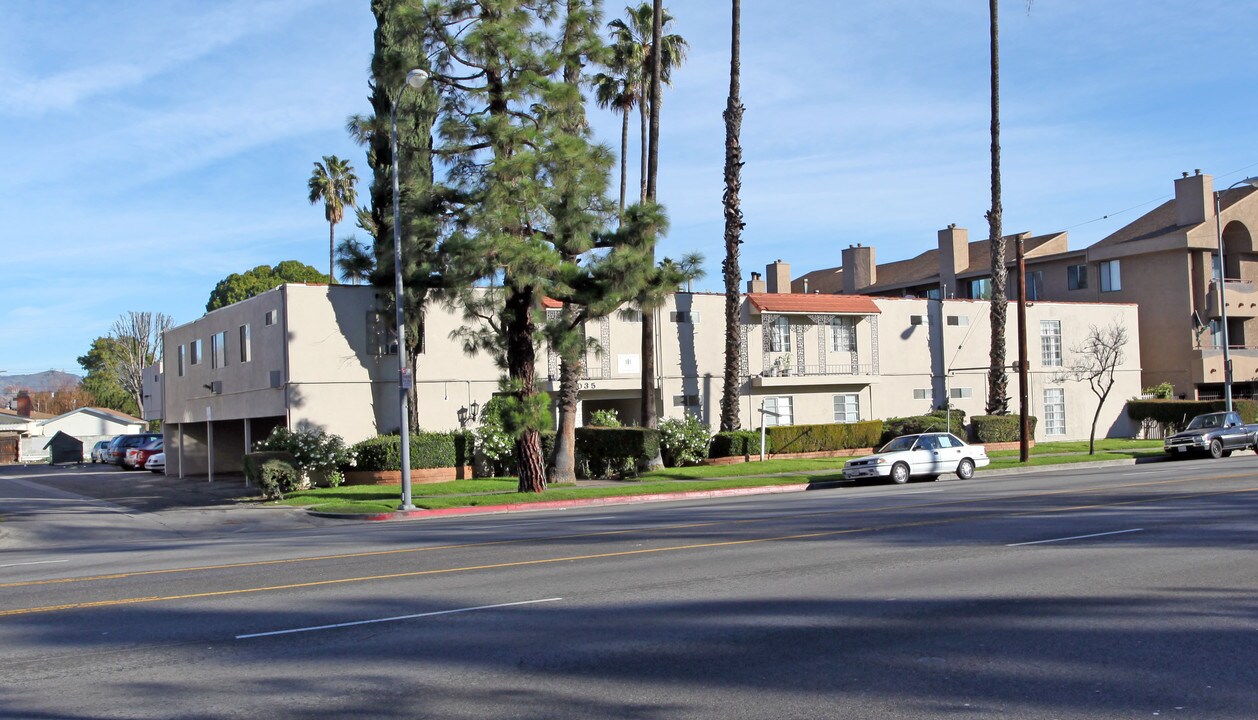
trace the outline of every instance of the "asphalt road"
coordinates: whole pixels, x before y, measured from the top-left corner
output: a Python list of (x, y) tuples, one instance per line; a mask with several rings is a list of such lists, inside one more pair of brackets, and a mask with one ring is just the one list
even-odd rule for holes
[[(844, 487), (798, 494), (378, 524), (324, 523), (307, 527), (285, 514), (272, 526), (250, 520), (245, 533), (200, 518), (185, 528), (169, 513), (158, 523), (115, 497), (108, 512), (83, 500), (88, 523), (146, 524), (141, 534), (118, 529), (41, 546), (26, 542), (0, 550), (0, 717), (9, 718), (1116, 718), (1257, 718), (1258, 706), (1258, 456), (892, 486)], [(71, 533), (76, 502), (52, 474), (35, 478), (0, 473), (0, 508), (15, 537), (29, 538), (40, 491), (66, 505), (50, 516)]]

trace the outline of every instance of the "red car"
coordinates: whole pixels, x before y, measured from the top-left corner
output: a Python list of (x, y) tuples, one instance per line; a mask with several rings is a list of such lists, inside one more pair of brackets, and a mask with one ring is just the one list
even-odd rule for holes
[(163, 452), (163, 441), (160, 437), (140, 447), (131, 448), (127, 448), (120, 464), (122, 468), (127, 470), (144, 468), (149, 458), (153, 455)]

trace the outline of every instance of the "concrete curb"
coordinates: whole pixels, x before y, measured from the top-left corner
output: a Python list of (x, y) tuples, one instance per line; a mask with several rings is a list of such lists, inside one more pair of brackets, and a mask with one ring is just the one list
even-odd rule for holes
[[(449, 508), (430, 510), (397, 511), (389, 513), (331, 513), (308, 510), (309, 515), (322, 518), (367, 521), (393, 521), (455, 516), (504, 513), (615, 505), (789, 493), (851, 485), (851, 481), (833, 480), (810, 483), (703, 491), (615, 496), (592, 498)], [(1034, 466), (993, 471), (979, 471), (975, 477), (984, 479), (1074, 469), (1084, 469), (1115, 466), (1127, 466), (1165, 461), (1164, 457), (1150, 457)]]
[(560, 509), (575, 507), (584, 507), (730, 497), (801, 492), (809, 489), (809, 483), (798, 484), (670, 493), (661, 493), (550, 501), (437, 509), (368, 514), (308, 512), (317, 517), (371, 521), (388, 521), (465, 515)]

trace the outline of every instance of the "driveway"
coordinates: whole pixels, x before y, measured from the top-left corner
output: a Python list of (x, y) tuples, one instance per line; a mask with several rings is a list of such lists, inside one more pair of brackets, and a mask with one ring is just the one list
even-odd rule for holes
[(217, 476), (212, 484), (203, 476), (183, 479), (140, 471), (125, 472), (112, 466), (87, 464), (80, 466), (0, 466), (0, 548), (11, 550), (38, 547), (74, 546), (107, 542), (156, 540), (195, 536), (216, 537), (241, 533), (292, 529), (325, 525), (333, 521), (314, 518), (299, 509), (282, 506), (265, 506), (250, 501), (257, 496), (240, 475)]

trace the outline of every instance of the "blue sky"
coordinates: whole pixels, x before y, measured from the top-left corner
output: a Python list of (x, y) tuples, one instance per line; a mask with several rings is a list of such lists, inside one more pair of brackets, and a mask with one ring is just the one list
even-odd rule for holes
[[(182, 323), (199, 317), (214, 283), (229, 273), (290, 258), (325, 266), (327, 229), (321, 208), (308, 205), (305, 184), (314, 161), (329, 153), (348, 158), (366, 176), (365, 155), (343, 132), (346, 116), (365, 112), (373, 24), (367, 0), (142, 1), (106, 3), (48, 0), (7, 0), (0, 14), (0, 126), (6, 171), (0, 175), (0, 372), (15, 373), (57, 369), (82, 372), (74, 360), (126, 310), (163, 311)], [(840, 248), (856, 242), (875, 246), (879, 261), (901, 260), (934, 246), (936, 231), (953, 222), (984, 238), (989, 201), (987, 3), (976, 0), (802, 0), (786, 3), (744, 2), (743, 41), (745, 275), (777, 257), (792, 263), (794, 274), (838, 264)], [(1240, 0), (1209, 3), (1053, 0), (1002, 3), (1002, 123), (1005, 232), (1069, 230), (1071, 248), (1084, 248), (1170, 195), (1178, 174), (1200, 168), (1223, 186), (1258, 172), (1258, 66), (1252, 59), (1253, 7)], [(673, 224), (660, 255), (696, 250), (706, 255), (709, 276), (696, 289), (720, 288), (724, 103), (728, 87), (728, 6), (713, 0), (674, 0), (675, 30), (691, 41), (690, 55), (663, 102), (660, 192)], [(619, 118), (598, 110), (592, 115), (599, 138), (618, 149)], [(622, 11), (615, 2), (604, 7), (609, 19)], [(356, 233), (346, 221), (337, 236)]]

